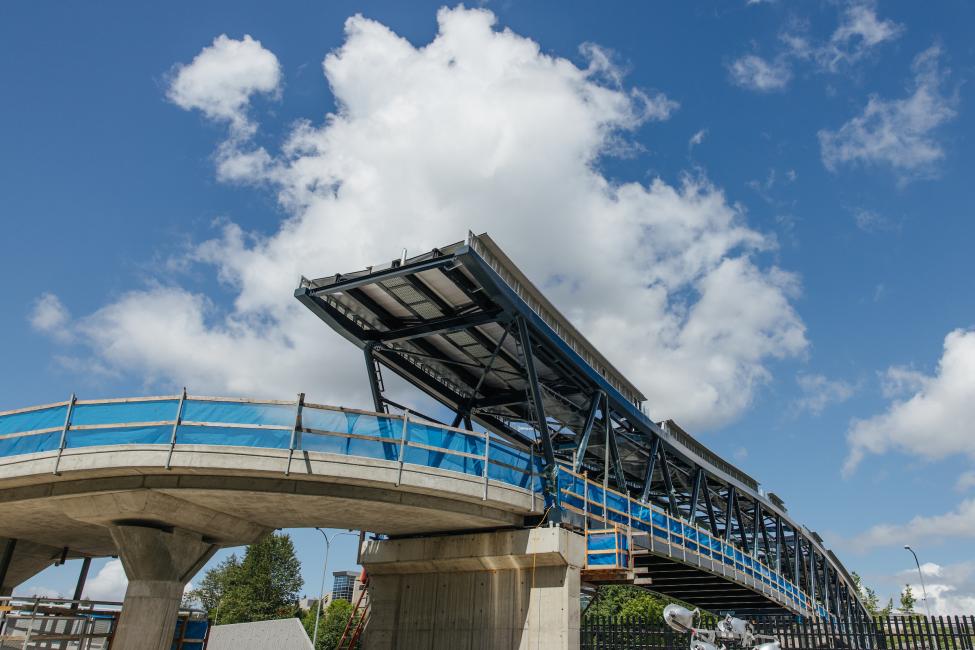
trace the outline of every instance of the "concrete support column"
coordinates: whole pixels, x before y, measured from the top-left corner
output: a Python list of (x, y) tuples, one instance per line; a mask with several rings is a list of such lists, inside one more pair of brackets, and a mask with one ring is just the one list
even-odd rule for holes
[(580, 573), (585, 557), (584, 537), (560, 528), (542, 528), (451, 536), (365, 541), (359, 557), (369, 576), (370, 616), (364, 639), (367, 650), (446, 649), (468, 648), (538, 650), (579, 648), (580, 606)]
[(129, 581), (118, 628), (112, 650), (167, 650), (171, 648), (179, 606), (185, 585), (214, 553), (217, 547), (203, 540), (201, 535), (180, 530), (169, 532), (150, 527), (134, 525), (121, 525), (111, 527), (110, 532)]

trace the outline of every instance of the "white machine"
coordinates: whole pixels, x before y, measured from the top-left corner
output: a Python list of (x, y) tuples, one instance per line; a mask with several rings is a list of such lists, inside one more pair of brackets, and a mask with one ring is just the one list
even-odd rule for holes
[(695, 624), (701, 622), (699, 609), (689, 610), (676, 604), (666, 605), (663, 614), (664, 622), (672, 629), (680, 633), (690, 633), (690, 650), (728, 650), (728, 646), (745, 650), (780, 650), (779, 641), (773, 636), (755, 634), (752, 627), (747, 621), (729, 616), (718, 622), (716, 630), (706, 630), (697, 628)]

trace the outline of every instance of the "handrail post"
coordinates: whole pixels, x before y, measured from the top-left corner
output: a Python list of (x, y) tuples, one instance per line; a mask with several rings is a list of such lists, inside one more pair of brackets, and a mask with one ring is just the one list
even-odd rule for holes
[(285, 472), (285, 476), (290, 475), (290, 469), (299, 434), (302, 427), (302, 423), (301, 419), (305, 394), (301, 392), (297, 394), (295, 421), (292, 430), (289, 445), (289, 451), (287, 465)]
[(482, 500), (487, 500), (488, 496), (489, 466), (490, 434), (489, 430), (485, 430), (484, 434), (485, 444), (483, 465), (482, 469), (483, 479), (483, 495)]
[(76, 401), (76, 395), (72, 392), (67, 407), (65, 419), (61, 433), (58, 451), (53, 471), (53, 475), (59, 475), (59, 465), (63, 451), (65, 447), (67, 433), (70, 427), (71, 419), (73, 413), (73, 409)]
[(405, 448), (407, 443), (409, 416), (409, 410), (404, 410), (403, 419), (403, 423), (399, 448), (398, 461), (398, 470), (397, 479), (395, 485), (398, 487), (401, 483), (405, 458)]
[(170, 447), (165, 467), (167, 470), (171, 469), (171, 463), (177, 439), (177, 431), (181, 421), (184, 404), (187, 396), (187, 391), (184, 386), (178, 403), (178, 407), (171, 434)]
[(530, 473), (531, 507), (531, 513), (536, 511), (535, 501), (534, 478), (535, 480), (534, 453), (534, 445), (529, 445), (530, 455), (530, 461), (529, 465)]

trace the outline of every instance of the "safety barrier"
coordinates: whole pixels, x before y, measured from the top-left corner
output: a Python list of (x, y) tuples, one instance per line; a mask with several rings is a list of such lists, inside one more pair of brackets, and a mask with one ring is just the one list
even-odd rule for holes
[[(748, 619), (756, 633), (774, 636), (783, 650), (973, 650), (975, 646), (975, 616), (946, 616), (892, 615), (843, 624), (832, 621), (786, 617), (758, 617)], [(689, 647), (689, 634), (677, 634), (657, 617), (584, 615), (582, 621), (580, 638), (582, 650), (670, 650)]]
[[(110, 650), (117, 631), (122, 604), (117, 602), (34, 597), (0, 597), (0, 648), (26, 650), (45, 648), (70, 648), (74, 650)], [(171, 650), (206, 650), (211, 624), (203, 611), (181, 608), (178, 613)]]
[[(520, 447), (484, 432), (474, 432), (433, 423), (412, 414), (395, 415), (306, 403), (302, 395), (294, 402), (192, 396), (182, 395), (108, 400), (78, 400), (73, 396), (65, 402), (0, 413), (0, 457), (56, 451), (54, 470), (57, 474), (64, 450), (106, 445), (135, 444), (169, 446), (169, 464), (178, 445), (213, 445), (270, 448), (290, 451), (281, 472), (290, 474), (294, 452), (312, 451), (396, 461), (402, 474), (404, 464), (438, 468), (481, 478), (486, 500), (490, 480), (529, 490), (533, 497), (543, 495), (542, 460), (529, 448)], [(655, 505), (640, 502), (560, 466), (555, 469), (562, 507), (608, 527), (626, 526), (631, 536), (646, 535), (652, 551), (660, 550), (749, 586), (800, 613), (825, 615), (825, 611), (794, 584), (735, 545), (677, 517), (673, 517)]]
[(626, 526), (633, 536), (645, 532), (647, 548), (652, 551), (663, 551), (672, 557), (677, 557), (685, 563), (692, 563), (746, 585), (785, 605), (804, 613), (825, 616), (827, 611), (817, 602), (813, 608), (811, 599), (795, 585), (757, 559), (726, 540), (718, 538), (701, 528), (682, 519), (671, 516), (654, 505), (643, 503), (592, 481), (561, 466), (558, 471), (558, 484), (563, 507), (582, 516), (586, 522), (592, 519), (603, 522), (608, 526), (618, 525)]

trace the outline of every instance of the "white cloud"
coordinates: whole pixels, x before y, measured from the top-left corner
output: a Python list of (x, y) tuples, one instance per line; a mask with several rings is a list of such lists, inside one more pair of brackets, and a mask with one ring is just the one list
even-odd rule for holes
[(888, 399), (892, 399), (917, 392), (922, 390), (928, 377), (923, 373), (904, 366), (891, 366), (881, 376), (881, 387), (883, 396)]
[[(755, 55), (743, 55), (729, 66), (733, 82), (740, 86), (759, 91), (783, 90), (792, 78), (792, 65), (797, 62), (807, 62), (818, 72), (835, 73), (844, 70), (864, 58), (881, 44), (898, 38), (904, 31), (903, 27), (893, 21), (879, 18), (876, 12), (876, 3), (870, 0), (854, 0), (843, 4), (838, 24), (829, 39), (818, 39), (808, 35), (808, 21), (793, 19), (789, 29), (779, 34), (780, 43), (777, 54), (771, 61)], [(749, 0), (748, 4), (756, 4), (763, 0)]]
[(799, 28), (781, 33), (779, 38), (785, 46), (788, 55), (795, 58), (810, 61), (822, 72), (836, 72), (863, 59), (876, 47), (883, 43), (897, 39), (904, 31), (904, 27), (892, 21), (879, 18), (876, 13), (875, 1), (854, 1), (846, 4), (843, 8), (838, 25), (829, 39), (824, 42), (811, 38), (804, 33), (804, 24), (799, 22)]
[(36, 331), (50, 335), (56, 339), (65, 342), (71, 339), (70, 313), (58, 297), (51, 293), (43, 293), (35, 300), (29, 316), (29, 322)]
[(975, 537), (975, 498), (962, 501), (953, 511), (937, 515), (925, 516), (920, 515), (903, 524), (878, 524), (852, 539), (852, 547), (859, 550), (868, 550), (875, 547), (900, 546), (908, 543), (915, 544), (924, 541), (940, 542), (953, 538), (970, 539)]
[(956, 482), (955, 489), (960, 492), (966, 491), (974, 487), (975, 487), (975, 471), (966, 471), (960, 475)]
[(875, 211), (862, 208), (854, 208), (853, 213), (855, 222), (858, 228), (865, 232), (875, 232), (894, 230), (898, 226), (888, 218)]
[(66, 596), (58, 590), (41, 585), (36, 586), (26, 585), (21, 585), (16, 588), (13, 595), (20, 597), (29, 598), (35, 597), (57, 599), (65, 598)]
[(645, 96), (619, 87), (603, 61), (584, 67), (542, 53), (538, 44), (507, 30), (494, 30), (491, 12), (459, 8), (438, 12), (439, 32), (431, 43), (418, 48), (377, 22), (356, 16), (346, 22), (346, 43), (324, 59), (324, 71), (339, 108), (321, 124), (297, 124), (278, 153), (250, 149), (238, 138), (222, 146), (218, 160), (220, 178), (272, 187), (290, 217), (269, 237), (226, 224), (220, 237), (192, 249), (192, 263), (213, 266), (234, 300), (228, 311), (180, 287), (161, 286), (130, 292), (83, 320), (80, 330), (100, 362), (155, 383), (190, 386), (191, 390), (275, 397), (305, 390), (323, 401), (367, 403), (361, 354), (299, 305), (291, 296), (299, 278), (356, 270), (397, 257), (404, 246), (413, 254), (463, 238), (467, 230), (488, 231), (584, 333), (647, 394), (654, 417), (675, 417), (691, 428), (717, 426), (738, 416), (770, 375), (769, 360), (802, 354), (807, 345), (803, 323), (790, 304), (799, 287), (793, 274), (757, 263), (756, 256), (775, 242), (746, 225), (744, 212), (706, 179), (686, 175), (676, 186), (657, 178), (648, 183), (616, 182), (599, 174), (597, 159), (615, 148), (627, 131), (663, 113), (648, 110)]
[(915, 58), (912, 68), (915, 76), (908, 96), (902, 99), (887, 100), (875, 95), (870, 98), (862, 113), (848, 121), (836, 131), (822, 130), (818, 133), (823, 163), (829, 170), (834, 171), (843, 164), (886, 165), (903, 177), (930, 174), (936, 163), (944, 157), (944, 150), (934, 133), (936, 129), (955, 117), (955, 99), (941, 91), (946, 73), (939, 68), (941, 49), (937, 46), (933, 46)]
[(702, 144), (708, 133), (708, 129), (700, 129), (692, 135), (688, 142), (688, 148), (691, 149), (698, 145)]
[[(959, 330), (948, 333), (944, 341), (944, 351), (935, 374), (928, 376), (901, 368), (888, 369), (885, 391), (889, 396), (913, 390), (911, 397), (893, 401), (885, 412), (867, 419), (853, 421), (848, 432), (850, 450), (844, 469), (845, 473), (850, 474), (868, 453), (881, 454), (893, 449), (932, 459), (940, 459), (950, 455), (963, 454), (975, 458), (975, 438), (972, 434), (971, 423), (975, 421), (975, 330)], [(975, 527), (975, 516), (971, 521)]]
[[(114, 558), (107, 561), (93, 578), (88, 579), (85, 585), (82, 598), (85, 599), (99, 601), (118, 602), (123, 601), (128, 584), (128, 580), (121, 560)], [(184, 593), (190, 592), (193, 588), (192, 583), (187, 583), (184, 588)]]
[(765, 92), (783, 90), (793, 76), (790, 67), (784, 58), (779, 57), (772, 61), (767, 60), (757, 55), (749, 54), (736, 59), (728, 67), (733, 83), (744, 88)]
[(832, 380), (820, 374), (799, 374), (797, 378), (797, 382), (803, 394), (795, 403), (796, 408), (801, 411), (807, 411), (815, 415), (820, 415), (827, 406), (844, 402), (854, 395), (857, 389), (855, 385), (842, 380)]
[(117, 559), (111, 559), (103, 565), (95, 576), (87, 581), (83, 594), (83, 599), (102, 601), (117, 602), (123, 600), (128, 583), (121, 560)]
[(198, 109), (211, 119), (219, 121), (228, 121), (235, 132), (242, 135), (250, 134), (254, 128), (247, 116), (247, 109), (251, 96), (258, 93), (275, 95), (279, 90), (282, 75), (277, 57), (249, 35), (245, 35), (242, 40), (235, 40), (224, 34), (215, 38), (212, 45), (203, 49), (190, 64), (176, 66), (168, 92), (169, 99), (184, 109)]

